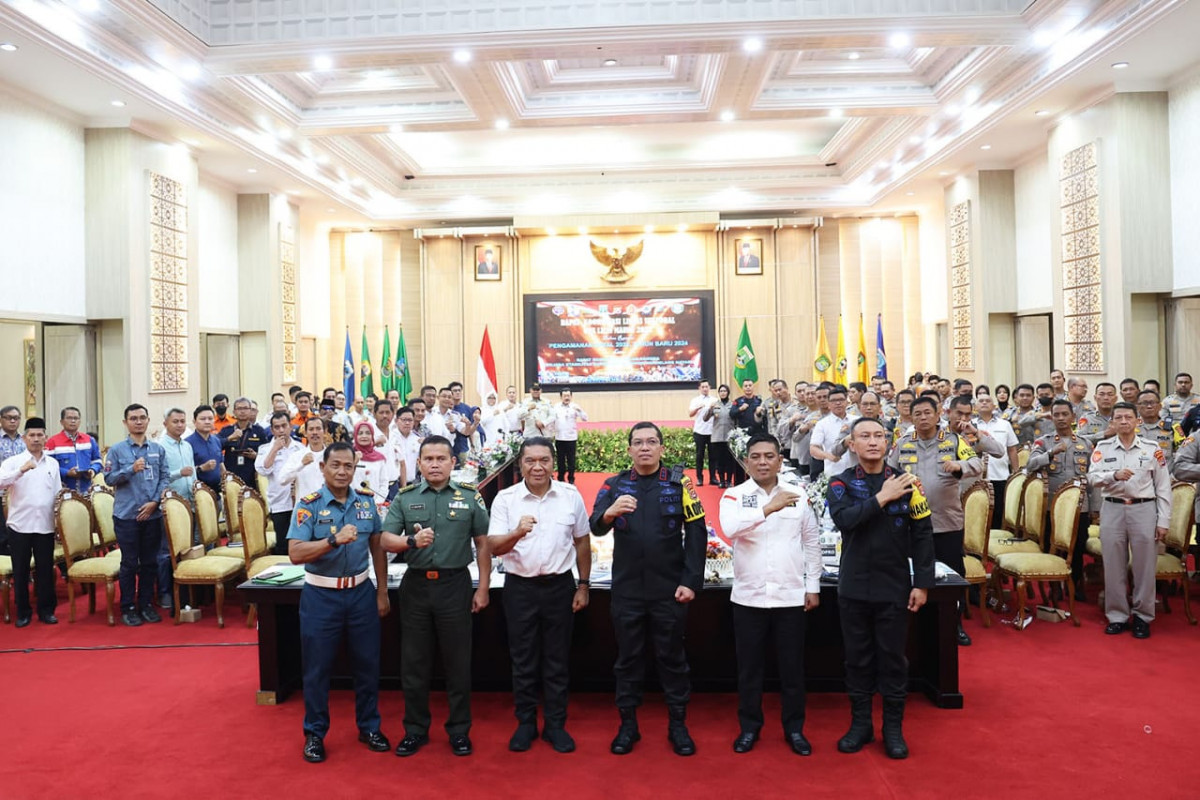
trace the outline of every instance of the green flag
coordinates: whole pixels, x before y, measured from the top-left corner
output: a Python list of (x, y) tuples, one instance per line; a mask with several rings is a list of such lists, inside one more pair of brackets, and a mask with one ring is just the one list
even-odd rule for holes
[(391, 354), (389, 327), (385, 326), (380, 374), (380, 391), (385, 394), (394, 388), (394, 375)]
[(374, 394), (374, 384), (372, 370), (370, 364), (370, 360), (366, 328), (364, 325), (361, 346), (360, 375), (360, 395), (364, 398), (371, 394)]
[(399, 325), (398, 338), (394, 370), (393, 388), (399, 392), (402, 402), (405, 402), (412, 392), (413, 388), (407, 355), (403, 328)]
[(739, 385), (746, 380), (758, 381), (758, 374), (756, 361), (749, 335), (747, 323), (744, 319), (742, 330), (738, 340), (735, 356), (733, 375), (736, 383)]

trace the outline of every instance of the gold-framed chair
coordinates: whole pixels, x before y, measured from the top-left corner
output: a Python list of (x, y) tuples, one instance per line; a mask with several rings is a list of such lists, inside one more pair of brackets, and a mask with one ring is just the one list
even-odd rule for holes
[(244, 561), (243, 547), (224, 546), (220, 545), (219, 512), (219, 503), (216, 493), (207, 485), (198, 481), (193, 486), (194, 500), (194, 512), (202, 543), (206, 550), (206, 555), (231, 558)]
[(248, 488), (241, 478), (231, 472), (227, 472), (222, 479), (222, 501), (225, 514), (226, 532), (229, 543), (241, 541), (243, 536), (238, 511), (239, 498), (244, 490)]
[(1005, 483), (1005, 490), (1004, 505), (1002, 512), (1000, 529), (990, 529), (988, 535), (989, 540), (995, 540), (1019, 537), (1023, 496), (1022, 490), (1029, 477), (1027, 473), (1020, 470), (1012, 473)]
[(94, 537), (98, 548), (104, 551), (104, 556), (119, 561), (120, 557), (113, 519), (113, 512), (115, 497), (112, 489), (106, 485), (93, 483), (88, 496), (92, 508)]
[(94, 511), (88, 497), (67, 489), (61, 489), (56, 498), (54, 508), (56, 533), (62, 545), (67, 572), (68, 618), (71, 623), (75, 622), (75, 584), (84, 584), (88, 586), (88, 615), (95, 613), (97, 584), (105, 584), (107, 620), (109, 626), (115, 626), (115, 591), (120, 568), (119, 560), (95, 555), (96, 547), (93, 537)]
[[(989, 540), (988, 534), (993, 508), (992, 488), (988, 482), (981, 480), (972, 485), (962, 497), (964, 513), (964, 553), (965, 579), (969, 585), (979, 586), (979, 608), (984, 627), (990, 627), (990, 619), (986, 604), (988, 575), (985, 566), (988, 559), (987, 551)], [(968, 598), (963, 608), (969, 607), (969, 586), (967, 587)]]
[(10, 556), (0, 556), (0, 613), (2, 613), (3, 621), (6, 625), (11, 622), (11, 614), (10, 609), (11, 601), (12, 581), (11, 577), (12, 571), (12, 564)]
[(1017, 602), (1016, 629), (1022, 629), (1025, 615), (1025, 590), (1028, 582), (1065, 583), (1069, 611), (1075, 627), (1081, 626), (1075, 611), (1075, 588), (1071, 576), (1071, 557), (1076, 541), (1077, 524), (1084, 490), (1077, 481), (1072, 481), (1062, 485), (1051, 500), (1050, 553), (1013, 552), (1000, 555), (995, 562), (997, 574), (1011, 578), (1015, 584), (1014, 596)]
[(1031, 447), (1028, 443), (1018, 448), (1016, 468), (1021, 471), (1024, 471), (1031, 455)]
[(223, 608), (225, 595), (225, 584), (236, 580), (244, 570), (244, 564), (229, 558), (206, 555), (196, 558), (182, 558), (192, 547), (193, 517), (191, 507), (187, 500), (171, 490), (166, 490), (161, 505), (166, 535), (168, 539), (173, 576), (175, 623), (180, 625), (182, 612), (179, 589), (180, 585), (212, 585), (215, 592), (215, 609), (219, 628), (224, 628)]
[[(268, 515), (266, 503), (258, 493), (246, 488), (242, 493), (238, 500), (239, 514), (243, 528), (243, 543), (247, 579), (251, 579), (268, 568), (278, 565), (291, 563), (289, 556), (272, 555), (267, 543), (266, 526)], [(256, 619), (256, 605), (251, 603), (247, 618), (247, 627), (252, 627)]]
[[(1018, 492), (1019, 504), (1016, 520), (1017, 528), (1013, 531), (1002, 530), (989, 532), (988, 556), (993, 562), (1002, 555), (1009, 553), (1039, 553), (1044, 551), (1045, 523), (1046, 480), (1038, 476), (1026, 476), (1025, 481), (1016, 483), (1020, 487)], [(1008, 507), (1012, 501), (1006, 493), (1006, 504), (1005, 517), (1009, 516)], [(1014, 488), (1013, 479), (1010, 475), (1008, 486), (1009, 493)]]
[[(1197, 620), (1190, 609), (1189, 583), (1186, 562), (1189, 544), (1195, 520), (1195, 505), (1197, 490), (1194, 484), (1178, 481), (1172, 485), (1171, 517), (1165, 544), (1166, 552), (1157, 556), (1156, 571), (1156, 580), (1181, 585), (1185, 614), (1190, 625), (1197, 625)], [(1164, 613), (1171, 613), (1167, 595), (1164, 591), (1163, 596)]]

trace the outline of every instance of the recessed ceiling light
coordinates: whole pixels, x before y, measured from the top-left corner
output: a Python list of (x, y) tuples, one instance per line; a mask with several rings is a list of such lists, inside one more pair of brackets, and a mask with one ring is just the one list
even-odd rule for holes
[(905, 191), (905, 196), (914, 196), (916, 192), (912, 191), (907, 191), (906, 193)]
[(653, 234), (655, 229), (653, 225), (644, 225), (644, 233), (649, 234)]
[(326, 211), (328, 213), (335, 213), (335, 209), (333, 208), (327, 208)]
[(851, 60), (858, 60), (860, 57), (860, 53), (856, 52), (850, 52), (847, 57)]
[(15, 44), (8, 42), (0, 43), (0, 51), (9, 52), (14, 52), (18, 50), (19, 46)]
[(1035, 110), (1035, 116), (1048, 116), (1051, 112), (1047, 110)]
[(952, 174), (952, 172), (948, 170), (942, 170), (944, 171), (939, 171), (939, 176), (947, 176)]
[(504, 130), (508, 129), (510, 123), (507, 119), (501, 118), (495, 121), (495, 128), (499, 130)]
[(113, 100), (109, 103), (114, 107), (125, 107), (126, 105), (125, 101), (121, 100)]
[(993, 147), (989, 144), (983, 144), (985, 145), (981, 145), (980, 149), (983, 150), (989, 150)]
[(914, 145), (918, 144), (922, 141), (922, 137), (915, 134), (909, 137), (909, 143)]
[(1125, 69), (1129, 67), (1129, 62), (1122, 61), (1111, 64), (1112, 69)]
[(843, 109), (839, 108), (834, 108), (829, 110), (828, 116), (831, 118), (841, 118), (845, 115)]
[(902, 49), (908, 47), (911, 43), (911, 38), (908, 33), (900, 32), (892, 33), (888, 40), (889, 46), (894, 49)]
[(587, 227), (580, 226), (578, 230), (579, 235), (587, 235), (588, 231)]
[(248, 173), (253, 174), (257, 173), (259, 171), (255, 168), (248, 168), (247, 171)]
[(960, 106), (956, 104), (948, 104), (945, 108), (945, 112), (950, 116), (958, 116), (962, 110)]
[(557, 232), (555, 228), (551, 227), (547, 227), (545, 231), (548, 236), (556, 236)]
[(721, 121), (725, 122), (729, 122), (735, 120), (735, 113), (731, 110), (725, 110), (721, 112), (720, 117)]
[(329, 56), (325, 55), (315, 56), (312, 62), (313, 69), (320, 71), (330, 70), (333, 66), (333, 59)]
[(755, 53), (760, 52), (763, 48), (763, 43), (761, 39), (756, 37), (751, 37), (743, 40), (743, 50), (748, 53)]
[(389, 126), (389, 132), (396, 134), (404, 132), (404, 126), (401, 124), (393, 124)]
[(687, 232), (689, 226), (685, 223), (681, 223), (677, 225), (677, 232), (682, 233)]
[(463, 49), (454, 50), (453, 57), (454, 61), (461, 63), (469, 63), (472, 59), (472, 54), (469, 50)]
[(603, 61), (603, 65), (609, 67), (618, 65), (618, 60), (614, 58), (608, 58)]

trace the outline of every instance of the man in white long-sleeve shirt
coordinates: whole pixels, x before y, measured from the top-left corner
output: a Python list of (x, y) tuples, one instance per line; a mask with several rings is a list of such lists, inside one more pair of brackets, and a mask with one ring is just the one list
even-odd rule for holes
[(575, 484), (576, 463), (577, 459), (578, 423), (587, 421), (588, 417), (585, 411), (573, 401), (573, 392), (564, 388), (560, 393), (561, 402), (553, 407), (554, 417), (554, 435), (557, 454), (557, 480)]
[(825, 472), (832, 476), (841, 473), (852, 466), (853, 453), (847, 450), (839, 456), (833, 452), (835, 445), (849, 435), (851, 422), (857, 417), (847, 414), (847, 394), (840, 386), (830, 390), (828, 396), (828, 414), (817, 423), (813, 430), (810, 442), (810, 453), (813, 460), (810, 474), (815, 482), (820, 476), (820, 472), (815, 469), (816, 464), (823, 464)]
[(293, 500), (297, 500), (321, 489), (326, 483), (321, 469), (322, 457), (324, 450), (324, 423), (319, 417), (310, 417), (306, 422), (304, 431), (308, 444), (305, 449), (293, 453), (288, 459), (279, 475), (280, 482), (293, 487)]
[(29, 578), (31, 558), (36, 562), (34, 580), (38, 619), (45, 624), (56, 624), (53, 547), (55, 530), (54, 507), (61, 481), (58, 461), (45, 452), (46, 433), (44, 420), (31, 416), (25, 422), (23, 438), (26, 450), (0, 461), (0, 487), (7, 490), (8, 510), (7, 522), (10, 540), (13, 582), (17, 611), (16, 627), (21, 628), (30, 624), (32, 613), (29, 595)]
[(292, 437), (290, 419), (286, 411), (275, 411), (270, 419), (271, 441), (259, 448), (255, 462), (256, 473), (267, 477), (267, 499), (276, 537), (275, 554), (283, 555), (287, 554), (287, 537), (294, 505), (291, 482), (282, 481), (285, 466), (293, 456), (301, 457), (308, 448), (302, 443)]
[(720, 504), (720, 525), (734, 546), (734, 583), (731, 595), (738, 671), (740, 733), (732, 745), (736, 753), (747, 753), (756, 743), (763, 724), (762, 700), (764, 665), (769, 637), (775, 641), (781, 682), (782, 722), (785, 740), (797, 755), (811, 755), (811, 746), (802, 733), (805, 716), (804, 658), (805, 613), (819, 605), (822, 567), (818, 525), (805, 497), (782, 486), (777, 479), (783, 462), (778, 441), (768, 434), (756, 434), (747, 445), (747, 467), (752, 478), (724, 492)]

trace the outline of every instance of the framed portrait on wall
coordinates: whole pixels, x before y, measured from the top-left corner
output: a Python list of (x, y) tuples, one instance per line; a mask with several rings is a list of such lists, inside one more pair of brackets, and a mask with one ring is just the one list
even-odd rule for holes
[(482, 244), (475, 247), (475, 281), (501, 281), (501, 247), (493, 244)]
[(762, 259), (763, 247), (763, 239), (735, 239), (735, 275), (763, 275)]

